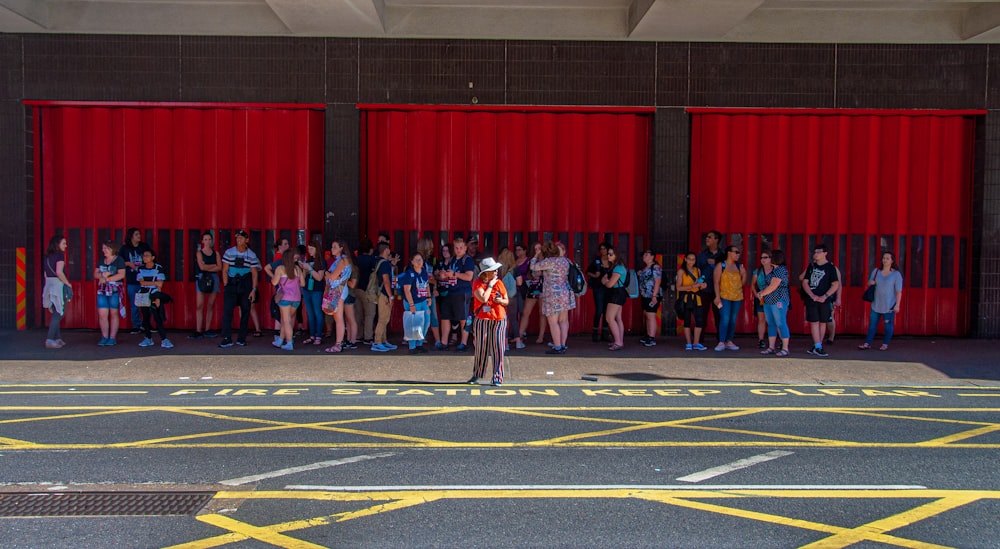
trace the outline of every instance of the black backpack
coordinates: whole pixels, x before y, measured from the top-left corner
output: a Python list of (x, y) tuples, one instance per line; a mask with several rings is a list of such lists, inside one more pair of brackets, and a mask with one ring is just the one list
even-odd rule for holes
[(581, 296), (585, 295), (587, 288), (586, 279), (580, 267), (575, 262), (571, 262), (568, 271), (568, 280), (570, 288), (577, 296)]

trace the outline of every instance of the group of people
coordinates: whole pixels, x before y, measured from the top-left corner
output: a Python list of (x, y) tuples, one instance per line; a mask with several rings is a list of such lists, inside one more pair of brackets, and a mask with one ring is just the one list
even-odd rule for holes
[[(276, 289), (269, 308), (274, 321), (274, 347), (292, 351), (304, 316), (309, 334), (299, 344), (321, 346), (328, 339), (327, 353), (339, 353), (367, 343), (375, 353), (397, 349), (386, 337), (396, 300), (403, 305), (404, 339), (411, 354), (426, 353), (432, 338), (434, 350), (463, 352), (475, 346), (478, 366), (480, 351), (497, 361), (494, 382), (502, 381), (502, 354), (512, 346), (522, 350), (527, 342), (526, 328), (535, 309), (539, 310), (538, 344), (550, 333), (549, 354), (566, 354), (570, 310), (576, 309), (578, 297), (570, 285), (571, 262), (562, 243), (550, 241), (502, 249), (496, 259), (480, 254), (475, 236), (443, 244), (437, 249), (432, 239), (421, 238), (408, 261), (400, 266), (401, 254), (393, 252), (386, 233), (375, 243), (363, 238), (356, 255), (342, 238), (326, 244), (316, 236), (307, 245), (292, 247), (287, 238), (276, 242), (271, 263), (264, 264), (249, 246), (249, 233), (240, 229), (234, 235), (235, 245), (221, 253), (215, 250), (212, 232), (203, 233), (195, 255), (196, 271), (195, 331), (188, 338), (222, 337), (219, 347), (246, 346), (251, 321), (256, 335), (262, 335), (255, 308), (262, 276)], [(709, 310), (720, 335), (715, 351), (738, 350), (734, 332), (749, 280), (762, 355), (789, 355), (788, 309), (791, 304), (790, 278), (781, 249), (761, 251), (758, 266), (749, 274), (736, 244), (721, 249), (722, 233), (709, 231), (702, 252), (687, 252), (675, 278), (675, 311), (684, 328), (686, 350), (708, 350), (702, 340)], [(120, 321), (131, 307), (132, 333), (145, 335), (140, 347), (154, 346), (152, 331), (155, 326), (162, 348), (174, 347), (165, 330), (165, 304), (173, 300), (161, 290), (167, 275), (138, 228), (129, 228), (123, 245), (107, 240), (93, 277), (97, 282), (97, 304), (102, 346), (117, 345)], [(663, 270), (652, 250), (645, 250), (635, 272), (628, 270), (622, 253), (605, 241), (584, 271), (595, 304), (592, 341), (606, 341), (611, 352), (625, 348), (622, 309), (628, 298), (629, 276), (636, 276), (645, 333), (639, 340), (644, 346), (656, 346), (657, 314), (663, 300)], [(840, 298), (840, 271), (827, 259), (827, 246), (820, 244), (813, 249), (813, 259), (798, 278), (813, 341), (808, 353), (825, 358), (826, 327)], [(65, 272), (66, 238), (57, 235), (50, 240), (44, 260), (43, 307), (53, 315), (45, 347), (62, 348), (59, 325), (71, 292)], [(868, 283), (875, 287), (869, 334), (861, 349), (870, 349), (879, 320), (886, 325), (882, 351), (888, 348), (902, 291), (902, 279), (891, 253), (884, 253), (881, 267), (872, 271)], [(216, 296), (223, 293), (221, 331), (212, 331)], [(470, 346), (469, 336), (481, 332), (490, 336)], [(233, 328), (233, 312), (240, 310), (239, 327)], [(479, 282), (489, 285), (484, 294)]]
[[(740, 350), (734, 341), (737, 317), (744, 302), (748, 276), (747, 268), (741, 261), (742, 251), (739, 245), (730, 245), (721, 250), (722, 233), (711, 230), (705, 237), (705, 248), (700, 252), (687, 252), (675, 280), (677, 294), (675, 309), (679, 320), (683, 321), (687, 350), (703, 351), (709, 349), (701, 342), (709, 310), (718, 329), (718, 341), (714, 351)], [(758, 324), (758, 344), (762, 355), (788, 356), (790, 334), (786, 317), (791, 303), (790, 277), (782, 249), (760, 251), (758, 267), (749, 273), (750, 289)], [(804, 305), (806, 320), (810, 326), (812, 345), (806, 352), (819, 357), (829, 356), (823, 344), (833, 340), (827, 338), (827, 329), (834, 324), (834, 307), (841, 305), (842, 286), (840, 270), (828, 259), (829, 249), (821, 243), (813, 247), (811, 260), (795, 281)], [(887, 351), (894, 331), (895, 314), (899, 312), (903, 280), (892, 252), (884, 251), (880, 258), (880, 266), (868, 275), (867, 284), (874, 289), (866, 340), (858, 349), (870, 349), (880, 321), (884, 324), (884, 338), (880, 350)]]

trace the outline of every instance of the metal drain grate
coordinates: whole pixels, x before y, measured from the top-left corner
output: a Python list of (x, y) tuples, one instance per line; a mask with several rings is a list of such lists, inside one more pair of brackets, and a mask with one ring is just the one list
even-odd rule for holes
[(66, 516), (149, 516), (192, 515), (196, 513), (213, 498), (214, 492), (69, 492), (65, 493), (0, 493), (0, 517), (43, 517)]

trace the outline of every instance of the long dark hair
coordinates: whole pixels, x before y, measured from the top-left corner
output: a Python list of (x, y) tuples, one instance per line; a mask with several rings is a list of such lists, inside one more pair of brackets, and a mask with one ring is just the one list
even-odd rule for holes
[(618, 265), (625, 265), (625, 261), (614, 246), (610, 246), (607, 248), (609, 255), (612, 253), (614, 254), (614, 260), (609, 262), (612, 269)]
[(896, 257), (894, 253), (888, 250), (884, 250), (879, 254), (879, 258), (877, 266), (878, 270), (881, 270), (882, 266), (882, 257), (887, 254), (891, 256), (892, 262), (890, 269), (893, 270), (900, 270), (899, 266), (897, 262)]
[(46, 252), (46, 256), (61, 253), (63, 252), (59, 248), (59, 244), (67, 237), (57, 234), (50, 238), (47, 248)]
[(131, 246), (132, 236), (136, 233), (140, 233), (140, 243), (141, 241), (141, 232), (139, 228), (135, 227), (131, 227), (126, 230), (125, 234), (125, 238), (123, 244)]
[(324, 255), (326, 249), (323, 245), (323, 241), (321, 236), (315, 236), (312, 240), (310, 244), (317, 251), (312, 259), (313, 266), (312, 267), (314, 271), (324, 271), (328, 267)]

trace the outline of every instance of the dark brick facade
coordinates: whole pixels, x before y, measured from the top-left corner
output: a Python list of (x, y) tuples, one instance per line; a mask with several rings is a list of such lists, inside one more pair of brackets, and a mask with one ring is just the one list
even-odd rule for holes
[[(21, 100), (148, 101), (326, 103), (326, 233), (358, 238), (360, 201), (359, 103), (419, 103), (467, 105), (570, 105), (655, 106), (650, 231), (653, 246), (669, 254), (682, 252), (687, 242), (688, 167), (690, 120), (683, 107), (881, 108), (988, 109), (999, 111), (985, 116), (978, 131), (973, 249), (974, 336), (1000, 337), (1000, 235), (1000, 68), (1000, 48), (988, 45), (872, 45), (434, 40), (246, 37), (0, 34), (0, 190), (5, 198), (0, 209), (0, 271), (12, 274), (14, 247), (36, 250), (45, 244), (34, 241), (30, 110), (21, 106)], [(3, 276), (0, 283), (0, 328), (14, 325), (14, 277)], [(29, 278), (38, 276), (29, 264)]]

